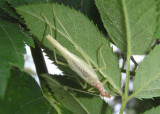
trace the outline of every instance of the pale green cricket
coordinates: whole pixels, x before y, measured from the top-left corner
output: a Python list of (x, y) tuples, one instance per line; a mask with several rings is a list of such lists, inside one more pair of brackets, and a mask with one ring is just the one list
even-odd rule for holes
[[(83, 79), (89, 84), (97, 88), (99, 91), (102, 97), (106, 97), (110, 98), (111, 96), (109, 94), (104, 88), (102, 84), (99, 80), (97, 75), (92, 67), (83, 60), (77, 56), (72, 53), (64, 47), (50, 35), (47, 35), (46, 38), (51, 45), (52, 45), (53, 49), (56, 48), (60, 53), (66, 60), (67, 61), (70, 68), (74, 71)], [(53, 12), (57, 20), (67, 34), (69, 35), (64, 27), (56, 15), (54, 11), (54, 7), (53, 10)], [(43, 16), (47, 24), (48, 22), (49, 26), (50, 24), (49, 22), (45, 16)], [(72, 41), (71, 39), (68, 40)], [(61, 64), (63, 64), (62, 62)]]
[(56, 48), (67, 61), (69, 65), (70, 68), (74, 71), (82, 78), (88, 83), (93, 86), (97, 88), (99, 91), (102, 97), (106, 97), (110, 98), (110, 96), (104, 88), (102, 84), (99, 80), (96, 73), (95, 72), (91, 66), (89, 65), (83, 60), (72, 53), (68, 51), (68, 50), (55, 40), (52, 36), (48, 35), (47, 34), (46, 38), (50, 43), (53, 47), (54, 48)]

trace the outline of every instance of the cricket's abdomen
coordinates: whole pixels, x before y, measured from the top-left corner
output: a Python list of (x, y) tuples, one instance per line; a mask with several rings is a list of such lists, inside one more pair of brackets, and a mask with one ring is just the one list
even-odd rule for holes
[(75, 57), (73, 58), (75, 59), (73, 59), (69, 62), (68, 63), (71, 69), (73, 70), (82, 78), (88, 83), (93, 86), (93, 85), (99, 81), (99, 80), (95, 72), (91, 67), (92, 66), (90, 66), (83, 60), (78, 57), (79, 58)]
[[(102, 84), (99, 80), (95, 72), (94, 71), (88, 64), (82, 62), (85, 62), (79, 58), (77, 62), (76, 60), (69, 63), (69, 64), (72, 69), (73, 70), (78, 73), (78, 75), (82, 77), (86, 82), (95, 87), (98, 89), (102, 97), (106, 97), (110, 98), (111, 96), (109, 94), (104, 88)], [(80, 65), (81, 64), (83, 65)]]

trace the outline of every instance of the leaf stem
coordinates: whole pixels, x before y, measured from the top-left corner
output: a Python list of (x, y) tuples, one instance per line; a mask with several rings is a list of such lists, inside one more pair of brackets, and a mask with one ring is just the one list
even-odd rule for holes
[(127, 8), (125, 2), (126, 4), (125, 0), (122, 0), (123, 9), (124, 13), (125, 20), (126, 30), (127, 44), (127, 63), (126, 78), (125, 93), (125, 97), (128, 97), (128, 93), (129, 83), (130, 67), (130, 63), (131, 53), (131, 45), (130, 43), (131, 41), (130, 42), (131, 38), (130, 33), (129, 22)]
[(127, 46), (127, 63), (126, 78), (125, 91), (123, 100), (121, 109), (120, 114), (123, 114), (123, 112), (125, 108), (126, 104), (128, 100), (128, 95), (129, 87), (129, 83), (130, 69), (130, 65), (131, 51), (131, 43), (130, 45), (131, 41), (130, 42), (131, 38), (130, 28), (128, 14), (126, 5), (126, 1), (124, 0), (122, 0), (123, 9), (124, 13), (125, 22), (126, 30)]
[(123, 99), (123, 102), (121, 107), (120, 114), (123, 114), (126, 104), (128, 100), (127, 99)]
[(130, 69), (130, 55), (127, 54), (127, 67), (126, 74), (126, 78), (125, 91), (125, 97), (128, 97), (129, 83)]

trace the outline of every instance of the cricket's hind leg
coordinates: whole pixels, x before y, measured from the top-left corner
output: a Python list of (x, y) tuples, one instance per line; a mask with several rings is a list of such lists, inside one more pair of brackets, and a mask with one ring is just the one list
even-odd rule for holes
[(98, 51), (99, 53), (104, 66), (99, 68), (93, 69), (95, 70), (99, 70), (97, 71), (101, 70), (105, 70), (106, 68), (106, 64), (104, 60), (104, 58), (102, 54), (102, 50), (104, 46), (104, 42), (100, 47)]
[[(51, 25), (47, 18), (41, 13), (41, 15), (46, 23), (45, 29), (42, 40), (43, 41), (45, 37), (46, 33), (47, 26), (49, 25), (50, 33), (53, 38), (53, 34)], [(54, 54), (55, 62), (58, 64), (69, 67), (69, 65), (65, 63), (58, 61), (56, 54), (56, 52), (55, 47), (53, 50)], [(56, 28), (55, 30), (55, 39), (56, 37)], [(55, 24), (55, 21), (54, 22)], [(56, 24), (55, 25), (56, 27)]]
[[(42, 14), (41, 15), (46, 23), (45, 30), (44, 32), (42, 42), (46, 34), (47, 25), (49, 25), (50, 29), (50, 33), (52, 37), (53, 36), (53, 32), (52, 29), (51, 24), (46, 17)], [(57, 60), (56, 52), (55, 47), (53, 50), (54, 54), (55, 62), (58, 64), (69, 67), (69, 65), (65, 63), (61, 62)], [(86, 81), (84, 85), (78, 78), (75, 79), (79, 82), (83, 89), (86, 89), (87, 88), (87, 84)], [(54, 39), (55, 37), (56, 39), (56, 32), (57, 32), (55, 28), (55, 33)], [(54, 19), (54, 22), (56, 28), (56, 24)]]
[[(92, 67), (91, 63), (89, 59), (83, 51), (79, 49), (77, 45), (76, 45), (67, 31), (57, 16), (55, 10), (54, 11), (54, 7), (52, 4), (52, 10), (55, 17), (57, 21), (60, 25), (64, 31), (67, 35), (69, 37), (66, 37), (72, 44), (75, 48), (85, 59), (88, 64)], [(100, 55), (102, 59), (104, 66), (100, 68), (96, 68), (95, 70), (101, 70), (106, 69), (106, 65), (101, 51), (102, 51), (104, 44), (102, 44), (99, 49)], [(89, 91), (92, 91), (93, 89), (94, 88), (90, 88)], [(85, 85), (87, 85), (87, 81), (84, 86), (83, 87), (88, 87), (86, 86)]]
[(71, 37), (61, 22), (57, 16), (55, 10), (54, 11), (54, 7), (52, 4), (52, 10), (55, 17), (57, 21), (60, 25), (68, 37), (66, 37), (72, 44), (75, 48), (85, 59), (87, 63), (91, 66), (90, 60), (88, 58), (84, 52), (80, 50), (73, 40), (72, 39)]

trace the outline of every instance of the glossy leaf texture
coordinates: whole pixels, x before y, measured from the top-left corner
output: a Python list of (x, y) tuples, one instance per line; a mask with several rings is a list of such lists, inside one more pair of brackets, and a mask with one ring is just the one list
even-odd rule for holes
[(10, 68), (11, 66), (15, 66), (23, 70), (24, 63), (24, 59), (23, 54), (27, 53), (26, 52), (25, 50), (25, 46), (24, 42), (28, 42), (26, 43), (31, 44), (29, 37), (24, 33), (21, 31), (19, 25), (5, 18), (0, 17), (0, 51), (0, 96), (2, 97), (4, 95), (7, 83), (7, 79), (9, 78), (10, 72)]
[(17, 70), (12, 70), (10, 79), (9, 80), (7, 91), (5, 96), (3, 100), (2, 98), (0, 101), (0, 113), (3, 114), (14, 114), (12, 113), (20, 114), (24, 113), (25, 114), (29, 113), (30, 114), (34, 114), (41, 113), (45, 114), (48, 113), (57, 114), (56, 110), (51, 106), (45, 98), (44, 98), (40, 88), (35, 80), (29, 75), (25, 73), (21, 72)]
[(158, 114), (160, 111), (160, 106), (156, 106), (158, 107), (153, 107), (153, 108), (143, 113), (144, 114)]
[[(100, 70), (99, 79), (104, 82), (107, 78), (108, 81), (118, 94), (119, 92), (120, 94), (120, 86), (121, 80), (120, 82), (121, 75), (118, 63), (118, 60), (109, 44), (109, 41), (104, 37), (100, 33), (94, 24), (86, 17), (81, 13), (73, 9), (71, 9), (62, 5), (54, 4), (54, 12), (55, 10), (57, 16), (74, 42), (74, 43), (78, 48), (80, 50), (84, 53), (85, 57), (88, 58), (88, 59), (95, 68), (103, 67), (104, 65), (100, 56), (99, 49), (102, 44), (104, 44), (104, 48), (102, 50), (102, 54), (106, 65), (106, 69)], [(46, 24), (48, 24), (47, 30), (45, 35), (50, 34), (51, 34), (51, 32), (49, 28), (49, 24), (50, 22), (51, 24), (54, 35), (52, 36), (54, 36), (56, 32), (56, 39), (60, 44), (66, 48), (71, 52), (76, 55), (84, 59), (81, 54), (77, 51), (71, 42), (69, 42), (67, 34), (64, 30), (56, 20), (55, 19), (56, 26), (55, 28), (54, 19), (54, 15), (52, 11), (52, 5), (50, 4), (42, 4), (38, 5), (31, 5), (18, 7), (16, 10), (24, 19), (26, 23), (26, 24), (30, 30), (30, 33), (37, 37), (37, 38), (41, 43), (44, 33)], [(47, 41), (45, 38), (43, 43), (48, 49), (53, 50), (52, 46)], [(43, 17), (42, 16), (42, 15), (46, 17), (48, 19), (49, 23), (45, 22)]]
[(159, 45), (155, 47), (143, 61), (140, 66), (135, 76), (134, 83), (134, 93), (133, 93), (135, 97), (140, 98), (151, 98), (160, 96), (160, 59), (159, 61), (160, 55), (160, 45)]
[(155, 39), (154, 34), (156, 30), (157, 26), (157, 16), (158, 18), (157, 4), (156, 0), (140, 0), (142, 1), (136, 0), (96, 0), (96, 4), (99, 11), (101, 15), (102, 20), (107, 31), (113, 41), (118, 48), (126, 55), (127, 51), (133, 55), (140, 55), (144, 54), (148, 50)]
[(66, 76), (56, 76), (58, 77), (47, 75), (43, 75), (42, 77), (44, 78), (46, 82), (48, 82), (49, 87), (51, 91), (51, 94), (52, 92), (54, 97), (61, 105), (70, 110), (75, 114), (75, 113), (78, 114), (112, 114), (112, 111), (110, 107), (98, 96), (92, 95), (92, 93), (88, 93), (79, 88), (74, 81), (73, 81)]

